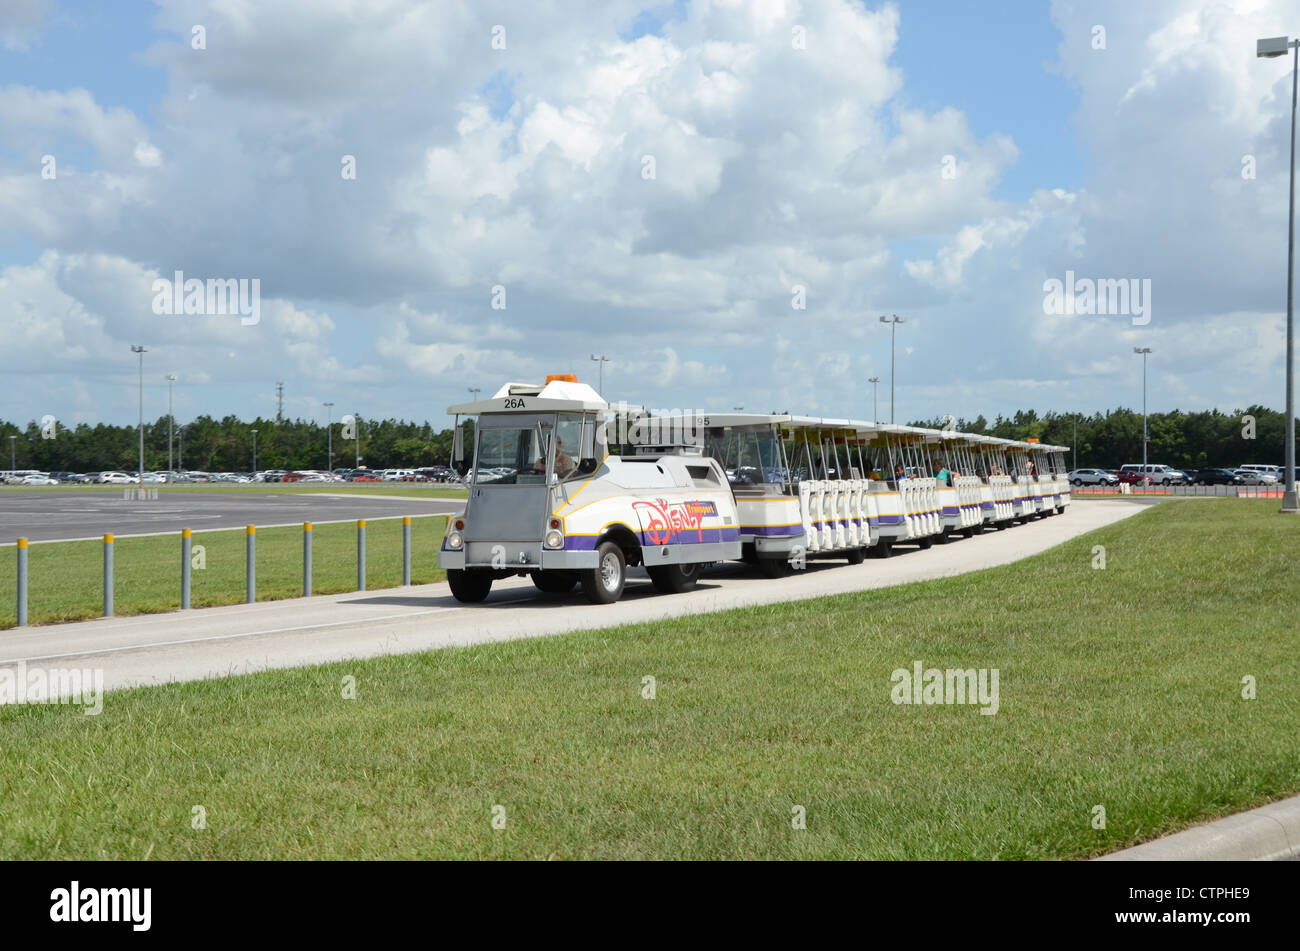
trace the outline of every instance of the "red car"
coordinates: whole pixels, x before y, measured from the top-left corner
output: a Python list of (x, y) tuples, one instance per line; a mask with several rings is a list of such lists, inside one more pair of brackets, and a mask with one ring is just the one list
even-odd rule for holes
[(1151, 479), (1150, 475), (1144, 476), (1132, 470), (1122, 470), (1117, 473), (1120, 484), (1140, 485), (1151, 486)]

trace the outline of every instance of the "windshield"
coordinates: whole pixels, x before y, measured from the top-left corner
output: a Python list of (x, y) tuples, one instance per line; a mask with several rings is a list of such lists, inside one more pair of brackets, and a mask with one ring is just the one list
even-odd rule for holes
[(539, 422), (527, 427), (513, 428), (481, 428), (479, 432), (478, 448), (474, 473), (474, 484), (518, 484), (545, 481), (546, 459), (546, 437), (550, 432), (549, 426)]
[(506, 420), (486, 422), (480, 428), (473, 484), (548, 484), (578, 477), (584, 429), (589, 440), (596, 421), (580, 414), (561, 413), (557, 415), (536, 415)]
[(711, 429), (706, 432), (708, 454), (717, 459), (724, 469), (731, 484), (735, 486), (781, 483), (787, 479), (788, 475), (782, 462), (778, 439), (771, 430), (753, 431)]

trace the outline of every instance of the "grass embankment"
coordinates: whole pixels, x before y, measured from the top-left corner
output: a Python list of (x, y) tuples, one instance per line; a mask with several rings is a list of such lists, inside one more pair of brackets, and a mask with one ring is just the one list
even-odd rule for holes
[[(1295, 632), (1300, 521), (1275, 516), (1276, 502), (1170, 501), (1025, 561), (969, 575), (876, 591), (560, 636), (113, 693), (97, 718), (70, 707), (1, 708), (6, 755), (0, 765), (0, 856), (11, 858), (501, 857), (624, 858), (1063, 858), (1089, 856), (1300, 791), (1300, 661)], [(974, 706), (910, 706), (891, 703), (891, 673), (916, 661), (928, 667), (997, 668), (1001, 709), (986, 717)], [(1258, 678), (1258, 700), (1241, 698), (1246, 675)], [(357, 699), (342, 699), (341, 680), (356, 676)], [(206, 808), (207, 829), (191, 828), (195, 805)], [(506, 828), (491, 828), (493, 806), (505, 807)], [(656, 700), (641, 696), (647, 674), (657, 679)], [(792, 828), (794, 807), (806, 808), (807, 829)], [(1106, 568), (1093, 568), (1096, 544), (1105, 546)], [(1106, 808), (1105, 829), (1092, 828), (1097, 805)]]
[[(29, 624), (99, 617), (102, 613), (102, 540), (37, 543), (29, 547)], [(169, 611), (179, 609), (181, 566), (180, 531), (169, 534), (118, 538), (114, 542), (115, 615)], [(194, 553), (202, 545), (202, 566), (191, 570), (191, 603), (193, 608), (238, 603), (245, 601), (245, 531), (236, 529), (193, 533)], [(297, 597), (302, 593), (302, 527), (261, 528), (256, 532), (257, 600)], [(345, 593), (356, 589), (356, 523), (346, 522), (313, 525), (313, 594)], [(400, 586), (402, 566), (401, 518), (367, 519), (367, 588)], [(445, 516), (416, 516), (412, 518), (412, 582), (419, 584), (443, 579), (435, 561), (445, 526)], [(8, 581), (0, 586), (0, 629), (16, 624), (15, 547), (0, 548), (0, 577)]]

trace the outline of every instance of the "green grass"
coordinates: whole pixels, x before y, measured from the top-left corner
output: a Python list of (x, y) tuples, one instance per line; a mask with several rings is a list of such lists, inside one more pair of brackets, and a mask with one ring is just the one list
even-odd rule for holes
[[(1169, 501), (1020, 563), (958, 577), (862, 593), (575, 634), (113, 693), (97, 718), (67, 706), (0, 708), (6, 751), (0, 770), (0, 858), (508, 857), (513, 858), (1069, 858), (1093, 855), (1300, 791), (1300, 667), (1294, 625), (1300, 522), (1275, 516), (1276, 501)], [(994, 717), (969, 706), (896, 706), (890, 700), (892, 670), (924, 665), (999, 668), (1001, 709)], [(1258, 679), (1258, 700), (1240, 699), (1244, 674)], [(644, 675), (657, 677), (657, 700), (641, 698)], [(206, 808), (207, 829), (190, 828), (194, 805)], [(357, 699), (339, 695), (343, 677), (356, 676)], [(807, 829), (790, 827), (796, 804), (807, 808)], [(494, 805), (506, 807), (506, 829), (489, 825)], [(1090, 827), (1094, 805), (1107, 809), (1105, 830)], [(1106, 569), (1093, 569), (1093, 545), (1106, 546)]]
[[(32, 544), (29, 549), (29, 624), (101, 617), (103, 542), (94, 540)], [(180, 608), (180, 532), (170, 534), (117, 538), (114, 545), (115, 615), (170, 611)], [(245, 533), (243, 529), (195, 532), (191, 543), (203, 547), (204, 568), (191, 570), (191, 604), (195, 608), (245, 602)], [(257, 600), (297, 597), (302, 593), (302, 528), (295, 526), (257, 530)], [(348, 592), (356, 589), (356, 524), (352, 522), (313, 525), (313, 594)], [(401, 518), (367, 519), (367, 588), (395, 587), (401, 584)], [(443, 579), (435, 563), (445, 525), (445, 516), (412, 516), (412, 583), (420, 584)], [(0, 578), (9, 579), (0, 589), (0, 629), (16, 624), (15, 547), (0, 548)]]

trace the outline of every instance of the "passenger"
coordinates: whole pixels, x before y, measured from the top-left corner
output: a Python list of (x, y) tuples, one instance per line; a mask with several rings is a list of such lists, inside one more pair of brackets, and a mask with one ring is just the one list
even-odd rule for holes
[(906, 479), (906, 472), (902, 464), (896, 464), (894, 472), (894, 477), (896, 481), (900, 481)]
[(936, 479), (940, 482), (946, 485), (950, 485), (951, 483), (950, 479), (951, 475), (950, 471), (946, 466), (942, 466), (936, 473)]
[(571, 457), (564, 452), (564, 447), (563, 440), (557, 437), (556, 454), (556, 463), (555, 470), (560, 479), (565, 479), (577, 468)]

